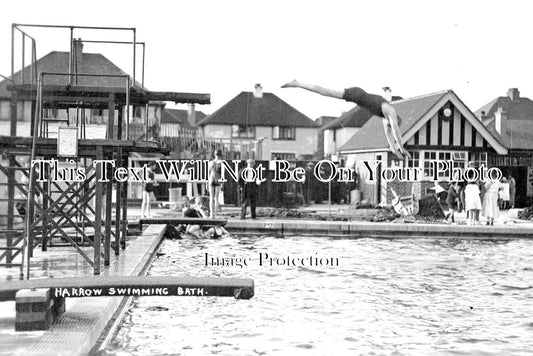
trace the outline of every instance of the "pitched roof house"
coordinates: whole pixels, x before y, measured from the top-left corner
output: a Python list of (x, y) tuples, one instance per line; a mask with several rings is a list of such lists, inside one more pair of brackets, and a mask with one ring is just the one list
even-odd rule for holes
[(299, 159), (306, 159), (315, 154), (317, 150), (317, 139), (318, 125), (312, 120), (272, 93), (263, 93), (261, 86), (257, 84), (255, 92), (242, 92), (216, 111), (198, 123), (203, 131), (203, 135), (207, 138), (219, 139), (241, 147), (241, 152), (245, 153), (242, 158), (248, 155), (260, 160), (267, 160), (275, 158), (292, 160)]
[(510, 88), (505, 96), (499, 96), (476, 111), (476, 115), (484, 124), (488, 131), (508, 149), (508, 154), (503, 156), (493, 154), (490, 158), (489, 165), (499, 167), (505, 175), (512, 175), (516, 182), (516, 207), (530, 206), (533, 202), (533, 101), (525, 97), (521, 97), (518, 88)]
[(476, 116), (481, 119), (487, 129), (505, 145), (510, 150), (533, 150), (533, 101), (528, 98), (520, 97), (520, 91), (516, 88), (510, 88), (507, 96), (501, 96), (496, 98), (476, 111)]

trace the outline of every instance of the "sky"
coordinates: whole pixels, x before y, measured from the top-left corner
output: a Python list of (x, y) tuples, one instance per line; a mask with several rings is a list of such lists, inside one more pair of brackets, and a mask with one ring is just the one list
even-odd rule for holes
[[(339, 99), (327, 98), (298, 89), (280, 89), (281, 84), (293, 79), (337, 89), (358, 86), (371, 93), (382, 94), (381, 87), (390, 86), (394, 94), (406, 98), (451, 89), (474, 111), (498, 96), (505, 96), (509, 88), (517, 87), (523, 96), (533, 98), (533, 22), (530, 18), (533, 8), (533, 2), (525, 0), (490, 1), (430, 1), (288, 0), (238, 0), (110, 1), (11, 0), (3, 3), (0, 23), (0, 75), (11, 75), (11, 23), (56, 25), (136, 27), (137, 41), (146, 41), (145, 86), (151, 90), (202, 93), (211, 93), (211, 105), (198, 106), (197, 110), (210, 114), (243, 91), (253, 91), (255, 83), (260, 83), (264, 91), (273, 93), (312, 119), (322, 116), (338, 116), (354, 106)], [(70, 31), (26, 28), (26, 32), (37, 40), (37, 58), (54, 50), (68, 51)], [(103, 54), (127, 72), (132, 73), (132, 49), (127, 46), (86, 44), (83, 51)], [(75, 37), (91, 40), (132, 41), (132, 31), (98, 31), (76, 30)], [(20, 54), (21, 41), (18, 36), (15, 42)], [(17, 58), (16, 70), (21, 68), (21, 59)], [(142, 68), (137, 66), (137, 79)]]

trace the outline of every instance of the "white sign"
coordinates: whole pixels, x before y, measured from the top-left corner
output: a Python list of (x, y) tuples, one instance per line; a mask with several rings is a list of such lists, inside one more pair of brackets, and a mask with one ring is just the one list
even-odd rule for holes
[(57, 157), (77, 157), (78, 153), (78, 141), (77, 134), (78, 132), (76, 127), (60, 126), (58, 128), (57, 151)]

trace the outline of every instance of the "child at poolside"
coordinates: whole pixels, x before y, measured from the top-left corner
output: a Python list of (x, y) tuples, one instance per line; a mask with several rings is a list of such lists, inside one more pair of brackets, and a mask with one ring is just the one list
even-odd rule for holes
[(454, 224), (455, 222), (455, 212), (457, 209), (457, 204), (459, 197), (458, 189), (459, 189), (457, 181), (455, 184), (450, 184), (448, 191), (448, 193), (446, 199), (446, 203), (449, 209), (449, 212), (446, 217), (446, 222), (451, 216), (451, 223)]
[(476, 221), (475, 217), (476, 215), (476, 210), (481, 210), (482, 206), (480, 196), (480, 190), (478, 184), (474, 181), (470, 181), (465, 188), (465, 209), (467, 212), (467, 224), (470, 226), (475, 225)]

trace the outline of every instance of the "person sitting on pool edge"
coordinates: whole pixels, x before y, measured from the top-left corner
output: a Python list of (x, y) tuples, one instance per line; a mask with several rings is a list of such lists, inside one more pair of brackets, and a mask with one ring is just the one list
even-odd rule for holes
[[(223, 227), (219, 226), (211, 227), (204, 233), (201, 226), (196, 224), (190, 224), (185, 226), (185, 233), (189, 234), (197, 238), (217, 238), (225, 235), (229, 235), (227, 231)], [(188, 197), (184, 197), (183, 202), (184, 206), (182, 210), (183, 216), (185, 218), (207, 218), (207, 214), (205, 212), (202, 207), (202, 200), (200, 196), (195, 198), (195, 204), (190, 204), (190, 201)]]
[(378, 95), (370, 94), (358, 87), (354, 87), (342, 90), (325, 88), (317, 85), (300, 83), (296, 79), (281, 86), (283, 88), (301, 88), (321, 95), (345, 100), (354, 103), (370, 112), (372, 114), (382, 118), (386, 138), (393, 154), (402, 160), (406, 157), (409, 158), (410, 154), (404, 149), (402, 141), (401, 134), (398, 124), (399, 119), (393, 106), (385, 99)]

